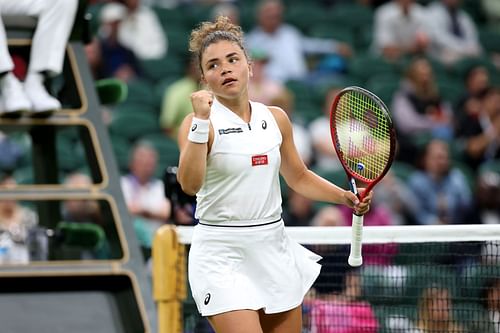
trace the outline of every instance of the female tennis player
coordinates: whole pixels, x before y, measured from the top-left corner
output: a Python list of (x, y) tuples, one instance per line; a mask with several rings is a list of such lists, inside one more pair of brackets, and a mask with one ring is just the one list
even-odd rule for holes
[(319, 274), (319, 257), (286, 236), (282, 215), (279, 172), (294, 191), (314, 200), (347, 205), (361, 215), (368, 211), (371, 198), (371, 193), (360, 203), (355, 195), (332, 184), (308, 170), (298, 154), (293, 141), (291, 123), (283, 109), (248, 101), (248, 81), (252, 73), (251, 64), (244, 46), (242, 29), (223, 17), (218, 17), (215, 22), (204, 22), (191, 33), (190, 50), (199, 62), (202, 83), (208, 88), (193, 93), (191, 97), (194, 113), (187, 116), (180, 128), (178, 140), (181, 152), (177, 177), (184, 191), (197, 196), (196, 217), (200, 220), (194, 229), (188, 267), (189, 280), (193, 296), (200, 313), (207, 318), (217, 333), (300, 333), (302, 324), (301, 307), (303, 297)]

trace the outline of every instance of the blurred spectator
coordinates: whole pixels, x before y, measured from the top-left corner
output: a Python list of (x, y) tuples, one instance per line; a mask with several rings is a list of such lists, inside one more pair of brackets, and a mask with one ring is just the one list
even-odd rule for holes
[(435, 79), (432, 67), (428, 60), (422, 57), (417, 57), (410, 62), (399, 88), (394, 95), (391, 108), (394, 118), (395, 126), (399, 130), (398, 139), (400, 145), (399, 158), (410, 163), (414, 163), (413, 159), (416, 154), (417, 144), (421, 139), (430, 137), (451, 140), (453, 133), (453, 111), (450, 103), (444, 100), (441, 95)]
[(163, 179), (165, 196), (170, 201), (172, 209), (172, 215), (171, 220), (177, 225), (193, 225), (197, 223), (194, 217), (194, 213), (196, 204), (196, 196), (187, 195), (182, 189), (177, 180), (177, 166), (170, 166), (166, 168)]
[(0, 170), (14, 171), (18, 165), (19, 161), (22, 159), (25, 154), (25, 152), (22, 145), (18, 144), (15, 140), (13, 140), (3, 132), (0, 131)]
[(193, 111), (190, 96), (194, 92), (199, 89), (200, 83), (200, 71), (194, 60), (189, 57), (186, 57), (185, 74), (184, 76), (170, 84), (166, 89), (164, 93), (162, 107), (160, 117), (160, 126), (169, 137), (177, 141), (177, 135), (179, 127), (185, 117)]
[(490, 322), (493, 327), (492, 332), (496, 333), (500, 333), (500, 277), (494, 277), (487, 280), (484, 287), (484, 294), (482, 295), (482, 299), (484, 302), (484, 307), (487, 311)]
[(286, 112), (292, 123), (293, 132), (293, 136), (294, 142), (300, 157), (306, 165), (310, 166), (313, 161), (313, 150), (311, 140), (309, 133), (305, 127), (297, 119), (295, 115), (295, 103), (294, 96), (288, 89), (284, 88), (281, 94), (277, 95), (270, 101), (269, 105), (274, 105), (282, 108)]
[(286, 226), (309, 226), (315, 214), (314, 203), (313, 201), (301, 195), (290, 188), (288, 188), (287, 193), (288, 195), (286, 208), (283, 214), (283, 220)]
[(482, 12), (486, 18), (486, 23), (489, 28), (500, 33), (500, 2), (497, 0), (481, 0)]
[(408, 186), (405, 181), (399, 178), (390, 169), (389, 171), (374, 189), (375, 194), (373, 200), (373, 206), (381, 206), (389, 212), (394, 225), (398, 225), (415, 224), (415, 218), (418, 209), (417, 202), (415, 195)]
[(258, 26), (254, 28), (247, 34), (246, 39), (249, 49), (254, 49), (258, 48), (264, 50), (269, 55), (270, 59), (266, 67), (266, 71), (269, 77), (275, 80), (283, 82), (294, 79), (302, 80), (307, 78), (309, 70), (306, 60), (306, 54), (330, 54), (335, 53), (348, 58), (352, 52), (351, 47), (347, 44), (332, 40), (312, 38), (304, 36), (296, 27), (283, 22), (284, 4), (279, 0), (264, 0), (258, 4), (257, 15)]
[(222, 2), (215, 5), (212, 10), (212, 15), (211, 15), (213, 22), (219, 16), (224, 16), (228, 17), (231, 22), (236, 25), (240, 25), (240, 12), (238, 8), (234, 3), (228, 2)]
[(340, 210), (338, 206), (331, 205), (327, 205), (319, 209), (317, 213), (316, 213), (311, 221), (312, 226), (322, 227), (337, 226), (344, 226), (349, 225), (344, 215)]
[(153, 10), (149, 7), (141, 4), (141, 0), (123, 0), (124, 4), (114, 3), (106, 4), (102, 10), (105, 11), (110, 7), (114, 9), (118, 22), (118, 40), (120, 44), (131, 50), (140, 59), (156, 59), (164, 57), (167, 52), (167, 38), (160, 23), (158, 18)]
[[(386, 244), (363, 244), (363, 265), (382, 265), (387, 266), (392, 264), (394, 256), (398, 253), (398, 244), (394, 243), (390, 243)], [(395, 225), (389, 211), (384, 206), (376, 205), (373, 201), (369, 211), (369, 212), (364, 215), (364, 226), (386, 226)], [(340, 206), (339, 209), (344, 218), (347, 223), (343, 226), (352, 226), (352, 209)]]
[(481, 47), (475, 22), (467, 12), (461, 9), (461, 0), (436, 0), (428, 6), (427, 13), (431, 31), (431, 43), (430, 54), (437, 58), (443, 63), (447, 65), (451, 65), (462, 58), (471, 57), (479, 57), (482, 53), (482, 47)]
[[(71, 199), (63, 201), (62, 214), (64, 221), (73, 222), (78, 222), (93, 223), (103, 225), (103, 220), (102, 213), (99, 206), (99, 202), (97, 200), (89, 199)], [(87, 189), (91, 187), (93, 183), (90, 177), (83, 173), (75, 172), (68, 175), (64, 181), (64, 185), (72, 189)]]
[(362, 299), (361, 282), (361, 277), (358, 269), (350, 267), (345, 264), (338, 263), (335, 265), (329, 265), (328, 268), (335, 268), (334, 272), (328, 270), (330, 274), (322, 270), (321, 276), (328, 276), (328, 281), (325, 280), (323, 285), (316, 283), (316, 289), (318, 293), (317, 298), (307, 302), (310, 307), (310, 317), (311, 333), (355, 333), (359, 332), (376, 333), (379, 326), (375, 313), (370, 303)]
[[(24, 264), (29, 262), (30, 256), (28, 240), (30, 232), (36, 228), (38, 224), (38, 217), (35, 212), (28, 208), (21, 205), (15, 200), (0, 200), (0, 263), (20, 263)], [(0, 181), (0, 187), (6, 187), (11, 188), (16, 186), (15, 180), (10, 176), (3, 175)]]
[(499, 265), (500, 263), (500, 241), (485, 241), (487, 242), (483, 242), (481, 249), (481, 263), (485, 265)]
[(309, 130), (315, 155), (315, 166), (320, 169), (323, 170), (333, 171), (342, 169), (342, 167), (335, 150), (331, 137), (330, 114), (330, 108), (335, 97), (340, 92), (341, 88), (334, 87), (334, 88), (329, 89), (325, 96), (323, 107), (323, 115), (312, 121), (309, 125)]
[(475, 195), (475, 205), (471, 210), (471, 217), (467, 219), (472, 223), (485, 224), (500, 224), (500, 174), (496, 172), (487, 170), (479, 173), (476, 186)]
[(106, 77), (102, 72), (102, 66), (103, 62), (101, 49), (100, 42), (99, 38), (95, 37), (88, 43), (84, 47), (85, 54), (90, 68), (90, 70), (92, 75), (95, 80)]
[(420, 333), (466, 333), (465, 329), (453, 319), (453, 307), (450, 292), (446, 287), (436, 286), (432, 285), (424, 289), (418, 302), (418, 317), (417, 326)]
[[(44, 85), (46, 77), (59, 75), (62, 71), (66, 46), (73, 25), (78, 4), (78, 0), (41, 0), (37, 1), (26, 0), (0, 1), (0, 116), (11, 117), (19, 117), (23, 111), (30, 111), (32, 116), (39, 117), (47, 117), (55, 110), (61, 109), (61, 103), (48, 93)], [(2, 15), (19, 15), (36, 16), (38, 20), (32, 41), (30, 59), (27, 76), (22, 84), (13, 73), (14, 65), (8, 49), (5, 29), (2, 19)]]
[(265, 71), (265, 67), (269, 60), (269, 57), (265, 50), (253, 49), (250, 52), (252, 72), (249, 82), (248, 91), (250, 100), (262, 103), (270, 106), (273, 102), (285, 93), (285, 88), (283, 84), (268, 77)]
[(470, 103), (458, 117), (456, 133), (456, 137), (461, 140), (464, 148), (465, 161), (472, 169), (476, 170), (483, 162), (497, 158), (500, 158), (500, 89), (496, 88), (488, 88), (483, 94), (482, 99), (473, 100), (475, 104)]
[(465, 90), (462, 95), (458, 100), (456, 107), (456, 115), (455, 120), (457, 123), (461, 115), (479, 113), (481, 103), (480, 101), (489, 87), (490, 85), (490, 79), (488, 70), (482, 65), (478, 64), (479, 65), (474, 65), (465, 72), (464, 82)]
[(118, 38), (118, 32), (120, 21), (126, 10), (124, 6), (117, 3), (109, 3), (101, 10), (100, 17), (101, 24), (99, 32), (99, 42), (95, 40), (86, 47), (86, 52), (96, 79), (114, 77), (126, 82), (130, 81), (141, 75), (138, 59), (133, 52), (122, 44)]
[(418, 206), (416, 219), (418, 224), (423, 225), (450, 224), (455, 224), (466, 223), (465, 219), (472, 203), (471, 191), (464, 175), (459, 169), (454, 168), (450, 160), (448, 142), (436, 139), (432, 139), (425, 147), (421, 163), (421, 169), (414, 172), (410, 177), (408, 181), (410, 187), (414, 192), (416, 196)]
[[(347, 207), (327, 205), (318, 210), (312, 221), (312, 226), (332, 226), (336, 227), (343, 226), (350, 226), (352, 221), (352, 209)], [(391, 265), (393, 258), (397, 253), (398, 248), (397, 244), (365, 244), (363, 247), (363, 260), (365, 265)], [(392, 218), (388, 210), (387, 210), (382, 206), (378, 206), (372, 203), (370, 210), (367, 214), (364, 215), (364, 225), (369, 226), (378, 226), (393, 225)]]
[(141, 141), (132, 147), (129, 163), (129, 173), (121, 177), (121, 186), (130, 215), (131, 214), (137, 236), (142, 247), (146, 249), (151, 249), (152, 241), (156, 230), (162, 225), (168, 222), (171, 214), (171, 205), (169, 200), (165, 197), (164, 190), (164, 185), (162, 181), (154, 177), (158, 158), (157, 153), (153, 146), (147, 142)]
[(376, 54), (380, 54), (390, 61), (394, 61), (404, 56), (426, 53), (430, 44), (429, 33), (427, 30), (427, 25), (425, 8), (414, 0), (392, 0), (376, 8), (374, 15), (374, 25), (373, 50)]

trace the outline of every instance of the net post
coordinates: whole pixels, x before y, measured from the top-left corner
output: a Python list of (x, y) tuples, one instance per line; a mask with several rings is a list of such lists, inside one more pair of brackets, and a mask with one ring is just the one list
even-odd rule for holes
[(152, 254), (153, 262), (153, 297), (157, 305), (158, 321), (158, 333), (183, 333), (183, 322), (182, 303), (186, 297), (185, 274), (186, 276), (185, 263), (185, 246), (179, 243), (177, 233), (174, 226), (168, 225), (164, 225), (158, 229), (153, 240)]

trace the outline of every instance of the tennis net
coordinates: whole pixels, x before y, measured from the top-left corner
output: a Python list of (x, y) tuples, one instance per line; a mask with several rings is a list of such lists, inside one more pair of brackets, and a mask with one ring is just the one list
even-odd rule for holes
[[(323, 257), (321, 274), (306, 297), (303, 306), (303, 332), (320, 333), (394, 333), (453, 332), (500, 333), (500, 225), (448, 225), (444, 226), (416, 226), (364, 227), (363, 263), (358, 269), (347, 266), (351, 228), (347, 227), (287, 227), (289, 236)], [(187, 287), (187, 298), (182, 301), (182, 332), (191, 333), (211, 332), (210, 326), (198, 314)], [(193, 227), (175, 227), (179, 244), (189, 247)]]

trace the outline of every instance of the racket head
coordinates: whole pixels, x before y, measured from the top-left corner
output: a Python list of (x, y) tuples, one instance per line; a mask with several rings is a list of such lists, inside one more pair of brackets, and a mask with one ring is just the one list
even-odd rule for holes
[(330, 113), (330, 126), (333, 145), (340, 161), (347, 175), (367, 185), (365, 192), (360, 194), (361, 198), (373, 188), (385, 175), (394, 161), (396, 149), (396, 133), (387, 107), (379, 97), (366, 89), (356, 86), (350, 86), (341, 90), (332, 103)]

